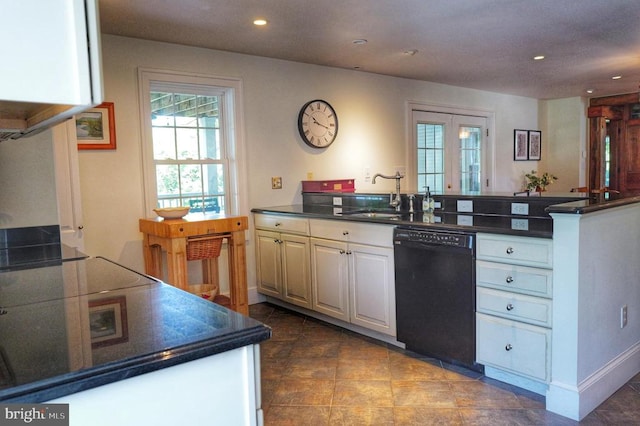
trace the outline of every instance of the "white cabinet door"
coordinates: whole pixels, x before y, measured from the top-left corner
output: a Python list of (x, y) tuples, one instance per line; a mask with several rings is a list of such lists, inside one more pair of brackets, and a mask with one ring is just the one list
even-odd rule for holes
[(282, 264), (283, 297), (285, 301), (302, 307), (311, 308), (312, 304), (311, 299), (310, 245), (309, 238), (300, 236), (285, 234), (280, 234), (280, 241)]
[(61, 235), (61, 242), (71, 247), (75, 247), (81, 251), (84, 251), (83, 228), (84, 228), (82, 214), (78, 158), (76, 133), (75, 124), (71, 119), (52, 128), (52, 132), (58, 213)]
[(313, 309), (329, 316), (348, 322), (349, 318), (348, 271), (347, 244), (341, 242), (321, 239), (311, 238), (313, 298)]
[(281, 252), (279, 242), (279, 233), (267, 231), (257, 230), (256, 233), (257, 271), (258, 281), (258, 292), (277, 297), (281, 297), (282, 290)]
[(396, 336), (395, 315), (395, 298), (393, 249), (356, 244), (350, 244), (348, 248), (348, 254), (350, 270), (350, 286), (351, 322), (358, 325), (390, 335)]

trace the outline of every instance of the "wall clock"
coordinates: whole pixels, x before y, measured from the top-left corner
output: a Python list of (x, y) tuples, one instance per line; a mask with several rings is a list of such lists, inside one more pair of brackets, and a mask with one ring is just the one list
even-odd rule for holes
[(316, 148), (326, 148), (335, 140), (338, 130), (338, 119), (334, 109), (327, 101), (317, 99), (306, 103), (301, 109), (298, 116), (298, 128), (301, 138), (310, 146)]

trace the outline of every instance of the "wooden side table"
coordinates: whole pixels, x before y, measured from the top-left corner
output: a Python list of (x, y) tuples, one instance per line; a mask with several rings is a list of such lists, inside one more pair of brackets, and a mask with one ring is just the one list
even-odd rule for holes
[[(188, 291), (187, 262), (187, 246), (190, 239), (209, 237), (216, 237), (225, 238), (228, 243), (229, 283), (230, 295), (230, 309), (248, 316), (248, 298), (246, 264), (246, 248), (244, 231), (248, 229), (248, 218), (244, 216), (227, 217), (223, 216), (209, 216), (202, 214), (190, 214), (181, 219), (139, 219), (139, 228), (143, 235), (143, 249), (146, 274), (162, 279), (162, 249), (167, 252), (167, 283), (184, 290)], [(217, 284), (217, 258), (202, 260), (203, 278), (206, 283)]]

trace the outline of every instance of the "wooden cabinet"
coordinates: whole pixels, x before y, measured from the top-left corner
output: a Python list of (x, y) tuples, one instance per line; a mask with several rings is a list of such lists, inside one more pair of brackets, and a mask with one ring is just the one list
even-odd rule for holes
[(395, 317), (395, 295), (392, 238), (393, 226), (327, 220), (310, 220), (312, 271), (313, 309), (326, 315), (392, 336), (396, 336)]
[(308, 234), (308, 219), (257, 214), (254, 217), (256, 228), (256, 240), (258, 291), (263, 294), (275, 297), (290, 303), (307, 308), (311, 308), (310, 244)]
[[(544, 385), (527, 385), (517, 380), (513, 383), (539, 392), (550, 379), (552, 308), (552, 239), (486, 234), (478, 234), (476, 252), (476, 285), (477, 362)], [(491, 377), (494, 370), (489, 369), (487, 375)], [(506, 376), (493, 377), (504, 380)]]

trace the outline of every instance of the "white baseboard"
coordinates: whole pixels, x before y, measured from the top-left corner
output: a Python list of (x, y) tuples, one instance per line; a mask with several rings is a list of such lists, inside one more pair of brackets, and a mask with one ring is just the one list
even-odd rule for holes
[(638, 342), (576, 386), (569, 384), (552, 381), (546, 396), (546, 409), (553, 412), (577, 421), (581, 420), (623, 386), (640, 371), (640, 342)]

